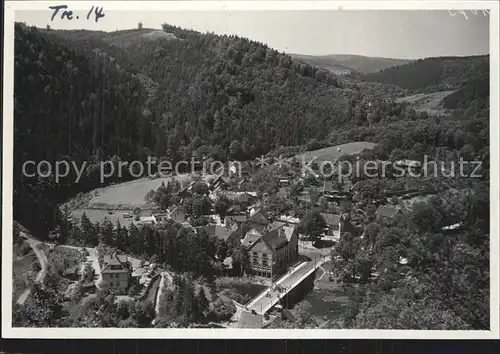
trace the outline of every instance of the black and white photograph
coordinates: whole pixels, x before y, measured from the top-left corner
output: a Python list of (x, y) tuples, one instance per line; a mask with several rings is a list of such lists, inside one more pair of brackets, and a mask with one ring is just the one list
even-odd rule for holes
[(389, 9), (374, 2), (339, 2), (321, 9), (286, 1), (266, 7), (248, 2), (197, 2), (177, 1), (169, 8), (165, 2), (36, 2), (8, 1), (5, 25), (5, 75), (4, 80), (2, 282), (2, 319), (12, 330), (71, 329), (106, 335), (125, 329), (163, 334), (180, 329), (230, 336), (255, 333), (317, 333), (333, 339), (337, 330), (403, 330), (407, 337), (419, 331), (462, 331), (498, 337), (498, 285), (498, 34), (490, 21), (498, 21), (498, 2), (483, 1), (462, 10), (458, 0), (444, 7), (427, 3), (405, 9), (405, 0)]

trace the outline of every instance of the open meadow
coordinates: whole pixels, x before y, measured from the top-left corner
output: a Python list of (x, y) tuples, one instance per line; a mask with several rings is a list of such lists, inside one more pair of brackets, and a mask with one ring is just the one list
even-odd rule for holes
[(366, 149), (373, 149), (376, 144), (369, 142), (351, 142), (349, 143), (343, 144), (329, 147), (317, 150), (307, 152), (296, 155), (295, 158), (300, 161), (304, 158), (305, 161), (309, 161), (314, 158), (316, 158), (315, 161), (319, 163), (325, 161), (329, 161), (333, 162), (337, 160), (344, 155), (349, 155), (358, 154), (362, 151)]

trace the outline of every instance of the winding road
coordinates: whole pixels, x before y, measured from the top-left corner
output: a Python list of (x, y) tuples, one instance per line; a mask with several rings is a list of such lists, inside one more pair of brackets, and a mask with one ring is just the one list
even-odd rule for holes
[[(21, 236), (25, 238), (27, 242), (28, 242), (35, 253), (37, 257), (40, 264), (41, 268), (34, 281), (38, 283), (42, 282), (43, 278), (46, 273), (47, 267), (47, 259), (45, 254), (41, 247), (43, 243), (33, 238), (29, 235), (24, 232), (21, 232)], [(18, 304), (23, 305), (30, 293), (31, 289), (28, 288), (20, 295), (17, 301)]]

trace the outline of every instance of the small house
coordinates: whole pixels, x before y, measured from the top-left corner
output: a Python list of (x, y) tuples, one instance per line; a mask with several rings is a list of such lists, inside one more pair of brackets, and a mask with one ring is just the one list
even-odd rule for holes
[(380, 219), (392, 219), (398, 215), (400, 215), (402, 212), (400, 207), (396, 206), (380, 205), (374, 214)]
[(170, 207), (167, 211), (168, 215), (168, 218), (178, 223), (182, 223), (186, 221), (186, 214), (183, 206), (175, 206), (171, 208)]

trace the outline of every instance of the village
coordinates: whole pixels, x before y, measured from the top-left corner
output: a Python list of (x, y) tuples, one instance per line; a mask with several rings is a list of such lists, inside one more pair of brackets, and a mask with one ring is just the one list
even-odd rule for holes
[[(139, 230), (160, 228), (165, 224), (174, 223), (199, 235), (205, 235), (217, 248), (216, 260), (219, 265), (217, 276), (255, 284), (251, 297), (242, 290), (238, 296), (226, 289), (223, 298), (232, 303), (233, 310), (225, 321), (211, 321), (223, 327), (262, 328), (276, 325), (276, 321), (297, 322), (291, 310), (322, 282), (326, 282), (326, 289), (341, 285), (342, 281), (331, 271), (336, 260), (332, 258), (333, 250), (342, 238), (351, 235), (363, 238), (365, 224), (370, 220), (390, 220), (410, 210), (412, 201), (420, 201), (432, 195), (428, 190), (406, 183), (398, 190), (386, 190), (376, 193), (376, 188), (363, 186), (368, 180), (357, 178), (344, 178), (341, 183), (333, 178), (322, 178), (315, 164), (312, 172), (306, 174), (295, 157), (284, 160), (280, 157), (264, 169), (259, 169), (257, 161), (229, 162), (214, 175), (205, 176), (194, 174), (174, 176), (165, 181), (156, 175), (149, 178), (148, 185), (158, 184), (157, 189), (147, 192), (143, 206), (115, 205), (87, 202), (83, 213), (73, 212), (68, 220), (77, 226), (94, 211), (101, 211), (93, 216), (103, 218), (90, 222), (116, 223)], [(66, 246), (56, 246), (78, 249), (85, 255), (82, 262), (64, 270), (63, 276), (70, 282), (65, 292), (69, 298), (78, 283), (78, 290), (90, 296), (98, 290), (107, 289), (116, 294), (116, 299), (150, 303), (158, 317), (162, 312), (163, 292), (174, 284), (175, 270), (160, 261), (156, 254), (149, 259), (126, 253), (119, 249)], [(420, 161), (400, 160), (395, 164), (416, 173), (420, 168)], [(245, 253), (241, 260), (233, 259), (235, 248)], [(114, 231), (119, 233), (121, 226), (114, 226)], [(400, 256), (400, 265), (408, 261)]]

